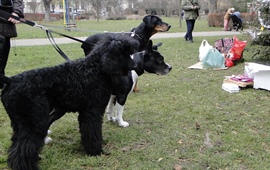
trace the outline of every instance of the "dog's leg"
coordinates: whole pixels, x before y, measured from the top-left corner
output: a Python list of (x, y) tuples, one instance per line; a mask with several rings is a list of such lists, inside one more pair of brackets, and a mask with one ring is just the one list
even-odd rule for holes
[(35, 122), (34, 126), (26, 126), (29, 125), (33, 125), (33, 122), (26, 122), (22, 123), (18, 121), (16, 121), (20, 123), (13, 123), (13, 126), (14, 134), (12, 138), (12, 144), (9, 150), (8, 160), (7, 161), (10, 168), (16, 170), (38, 170), (39, 153), (41, 149), (44, 144), (44, 139), (47, 133), (47, 124), (44, 123), (47, 121), (41, 122)]
[(135, 85), (133, 89), (133, 92), (139, 92), (139, 89), (137, 87), (137, 82), (136, 80)]
[[(58, 108), (54, 108), (50, 114), (49, 115), (49, 119), (48, 128), (49, 130), (49, 128), (53, 122), (61, 118), (61, 117), (67, 112), (63, 110)], [(47, 144), (51, 142), (52, 140), (52, 138), (48, 136), (47, 136), (46, 136), (44, 140), (45, 144)], [(51, 133), (50, 129), (49, 131), (48, 129), (47, 135), (48, 135)]]
[(79, 119), (79, 125), (81, 136), (81, 142), (83, 146), (86, 153), (92, 156), (95, 156), (100, 155), (103, 153), (102, 146), (103, 139), (102, 138), (102, 124), (103, 114), (105, 110), (99, 108), (95, 108), (92, 110), (81, 112), (79, 112), (78, 121)]
[(117, 101), (116, 103), (117, 115), (117, 120), (120, 127), (128, 127), (129, 125), (129, 123), (123, 120), (123, 114), (124, 106), (120, 105)]
[(50, 127), (53, 122), (61, 118), (66, 112), (66, 111), (59, 108), (54, 108), (53, 111), (49, 114), (49, 118), (48, 129)]
[(116, 117), (113, 116), (114, 111), (114, 107), (115, 103), (116, 95), (111, 95), (109, 102), (107, 106), (107, 110), (106, 111), (108, 120), (114, 122), (116, 121)]

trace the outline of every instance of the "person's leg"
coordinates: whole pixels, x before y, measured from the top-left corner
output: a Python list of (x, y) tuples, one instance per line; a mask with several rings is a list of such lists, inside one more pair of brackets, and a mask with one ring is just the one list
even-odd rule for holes
[(190, 31), (190, 36), (189, 41), (192, 42), (193, 42), (193, 37), (192, 33), (194, 29), (195, 24), (195, 20), (190, 20), (191, 24)]
[(189, 24), (189, 20), (186, 20), (186, 25), (187, 31), (184, 37), (187, 42), (188, 40), (188, 38), (189, 34), (188, 36)]
[(228, 31), (228, 26), (229, 20), (224, 18), (224, 29), (222, 30), (227, 31)]
[(6, 75), (5, 74), (5, 68), (7, 63), (8, 57), (10, 50), (10, 38), (6, 38), (2, 36), (0, 36), (0, 74)]
[(187, 30), (186, 37), (185, 35), (186, 40), (190, 40), (192, 37), (191, 33), (192, 27), (192, 20), (186, 20)]

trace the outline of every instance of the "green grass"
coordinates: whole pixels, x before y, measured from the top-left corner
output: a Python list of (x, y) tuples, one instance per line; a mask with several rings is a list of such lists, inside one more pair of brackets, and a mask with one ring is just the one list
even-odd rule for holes
[[(186, 170), (215, 169), (242, 170), (262, 170), (270, 169), (270, 138), (269, 133), (270, 129), (269, 112), (270, 94), (265, 90), (256, 90), (250, 87), (241, 89), (239, 93), (231, 94), (221, 89), (224, 76), (235, 74), (244, 74), (244, 62), (226, 70), (215, 71), (207, 70), (193, 70), (186, 68), (198, 61), (198, 52), (201, 41), (206, 38), (211, 45), (221, 36), (215, 37), (194, 37), (194, 43), (187, 43), (181, 38), (154, 40), (154, 44), (160, 41), (164, 44), (158, 49), (165, 57), (166, 62), (172, 65), (173, 69), (168, 75), (164, 76), (145, 74), (140, 77), (138, 84), (140, 92), (130, 94), (124, 110), (124, 119), (131, 123), (129, 128), (121, 128), (105, 119), (103, 124), (104, 150), (111, 154), (107, 156), (91, 157), (85, 155), (80, 144), (80, 137), (76, 113), (69, 113), (51, 126), (53, 142), (44, 146), (41, 155), (42, 159), (39, 164), (42, 170), (84, 170), (101, 169), (129, 170), (140, 169), (144, 170), (161, 169), (173, 169), (177, 164)], [(11, 52), (6, 71), (8, 76), (14, 75), (25, 70), (55, 65), (64, 61), (51, 45), (46, 46), (22, 47), (16, 47), (17, 57)], [(8, 169), (6, 165), (7, 151), (10, 145), (11, 130), (10, 121), (2, 105), (0, 105), (0, 169)], [(61, 49), (72, 59), (82, 57), (83, 53), (78, 43), (60, 45)], [(251, 61), (252, 51), (244, 51), (244, 57), (245, 61)], [(212, 147), (205, 144), (206, 134), (208, 134)], [(238, 37), (243, 40), (250, 40), (244, 35)], [(195, 30), (200, 30), (196, 26)], [(196, 128), (196, 123), (200, 128)]]
[[(133, 28), (138, 26), (143, 20), (101, 20), (98, 22), (95, 20), (80, 20), (76, 21), (77, 28), (71, 31), (64, 30), (64, 25), (63, 20), (59, 21), (51, 22), (37, 22), (37, 24), (45, 26), (46, 28), (66, 34), (70, 36), (88, 36), (97, 33), (106, 31), (113, 32), (129, 32)], [(18, 39), (41, 38), (45, 38), (47, 33), (39, 28), (29, 26), (22, 23), (17, 25), (18, 35)], [(185, 21), (182, 21), (182, 26), (180, 29), (180, 23), (179, 18), (175, 17), (171, 17), (169, 18), (165, 17), (161, 17), (163, 21), (168, 23), (173, 26), (169, 31), (170, 33), (177, 32), (182, 32), (186, 31)], [(219, 31), (222, 29), (219, 27), (208, 27), (207, 22), (207, 18), (203, 17), (201, 19), (196, 21), (196, 27), (195, 31), (213, 31), (217, 30)], [(57, 34), (55, 37), (59, 37)]]

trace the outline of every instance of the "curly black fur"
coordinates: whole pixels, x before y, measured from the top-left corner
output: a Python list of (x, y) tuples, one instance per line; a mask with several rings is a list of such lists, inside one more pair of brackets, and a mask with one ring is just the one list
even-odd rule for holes
[(119, 34), (112, 35), (106, 34), (103, 40), (94, 48), (89, 57), (83, 58), (56, 66), (27, 71), (9, 78), (5, 77), (0, 78), (0, 82), (7, 83), (1, 80), (11, 80), (2, 91), (1, 98), (4, 106), (10, 118), (13, 131), (12, 144), (9, 149), (8, 162), (9, 167), (14, 170), (38, 170), (39, 153), (44, 144), (44, 138), (46, 137), (49, 124), (49, 114), (53, 109), (63, 113), (70, 112), (79, 112), (78, 118), (82, 144), (86, 153), (93, 156), (102, 154), (102, 125), (103, 115), (111, 94), (113, 83), (117, 83), (118, 77), (128, 73), (128, 71), (133, 69), (137, 66), (130, 57), (139, 47), (139, 43), (135, 40), (127, 36)]

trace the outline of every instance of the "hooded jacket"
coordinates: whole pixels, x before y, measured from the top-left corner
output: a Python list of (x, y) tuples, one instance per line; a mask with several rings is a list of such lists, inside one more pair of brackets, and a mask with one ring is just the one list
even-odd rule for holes
[(224, 18), (225, 19), (229, 20), (230, 19), (230, 15), (234, 13), (233, 12), (236, 10), (233, 8), (229, 8), (226, 12)]
[[(0, 10), (10, 13), (10, 14), (14, 12), (14, 13), (18, 14), (19, 17), (24, 18), (23, 9), (24, 9), (23, 0), (0, 0)], [(11, 38), (12, 37), (17, 37), (17, 33), (16, 28), (14, 23), (13, 25), (13, 23), (0, 18), (0, 35)]]
[(198, 13), (200, 12), (198, 12), (200, 9), (200, 7), (198, 3), (198, 0), (183, 0), (181, 6), (182, 4), (182, 8), (184, 11), (184, 18), (187, 20), (196, 20), (198, 17)]

